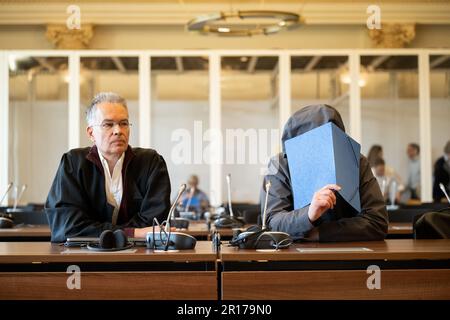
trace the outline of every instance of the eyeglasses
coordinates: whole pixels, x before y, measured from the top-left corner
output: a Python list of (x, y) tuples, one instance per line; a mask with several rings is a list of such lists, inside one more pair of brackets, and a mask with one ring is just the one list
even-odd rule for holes
[(118, 122), (108, 121), (104, 121), (103, 123), (96, 125), (91, 125), (100, 127), (103, 131), (110, 131), (115, 127), (113, 126), (118, 125), (120, 129), (124, 129), (127, 130), (133, 125), (127, 121), (129, 120), (123, 120)]

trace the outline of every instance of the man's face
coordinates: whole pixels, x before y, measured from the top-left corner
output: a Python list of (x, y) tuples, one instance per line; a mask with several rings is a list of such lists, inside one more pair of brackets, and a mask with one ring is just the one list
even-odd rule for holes
[(192, 188), (196, 189), (198, 184), (198, 180), (194, 177), (191, 177), (188, 181), (188, 185)]
[(416, 149), (414, 147), (410, 146), (408, 146), (407, 150), (407, 154), (410, 159), (414, 159), (417, 154)]
[(126, 151), (128, 145), (130, 130), (128, 123), (128, 110), (121, 104), (105, 102), (97, 105), (93, 125), (87, 128), (87, 132), (90, 139), (94, 142), (98, 149), (104, 157), (113, 156), (120, 157), (122, 153)]

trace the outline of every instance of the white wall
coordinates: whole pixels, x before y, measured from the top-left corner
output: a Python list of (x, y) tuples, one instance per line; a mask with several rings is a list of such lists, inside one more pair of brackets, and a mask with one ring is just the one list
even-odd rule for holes
[[(153, 149), (163, 156), (167, 164), (172, 187), (171, 200), (175, 197), (179, 187), (182, 183), (186, 183), (189, 175), (194, 174), (198, 175), (199, 179), (199, 188), (209, 194), (209, 165), (205, 163), (195, 164), (194, 160), (194, 122), (199, 120), (202, 124), (203, 130), (199, 131), (201, 140), (202, 133), (209, 128), (209, 118), (208, 101), (162, 101), (154, 100), (152, 103), (151, 144)], [(172, 135), (176, 129), (185, 129), (190, 133), (191, 139), (191, 148), (189, 148), (191, 154), (189, 163), (177, 164), (173, 162), (172, 151), (175, 146), (180, 144), (181, 140), (172, 141)], [(209, 143), (203, 143), (204, 149)]]
[[(274, 155), (280, 148), (280, 142), (279, 137), (273, 142), (271, 138), (271, 132), (267, 132), (267, 137), (259, 129), (278, 129), (278, 115), (279, 109), (273, 106), (270, 101), (266, 100), (254, 101), (232, 101), (226, 100), (222, 102), (222, 130), (225, 144), (224, 147), (224, 155), (234, 152), (233, 164), (228, 164), (225, 157), (222, 171), (224, 178), (227, 174), (231, 174), (231, 194), (233, 202), (244, 202), (259, 203), (259, 194), (263, 179), (264, 173), (271, 155)], [(237, 140), (226, 139), (226, 129), (241, 129), (245, 130), (250, 129), (255, 133), (258, 140), (256, 145), (248, 138), (245, 139), (245, 150), (247, 150), (243, 164), (239, 163), (237, 158), (238, 150)], [(225, 185), (223, 187), (222, 199), (227, 199), (227, 189)], [(250, 164), (250, 152), (256, 157), (256, 163)]]
[[(43, 203), (45, 200), (58, 167), (62, 154), (67, 151), (67, 143), (68, 139), (67, 126), (68, 121), (67, 104), (65, 101), (41, 101), (30, 103), (21, 101), (17, 102), (11, 101), (10, 106), (10, 149), (9, 153), (10, 161), (9, 174), (12, 181), (17, 185), (27, 184), (28, 187), (19, 203), (24, 204), (31, 202), (38, 203)], [(13, 195), (10, 191), (10, 200)]]

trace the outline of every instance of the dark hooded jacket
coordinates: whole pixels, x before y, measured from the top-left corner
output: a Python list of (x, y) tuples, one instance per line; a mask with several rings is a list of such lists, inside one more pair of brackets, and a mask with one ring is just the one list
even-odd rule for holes
[(152, 226), (153, 218), (157, 218), (160, 222), (166, 218), (170, 207), (170, 182), (165, 161), (157, 152), (151, 149), (133, 148), (129, 146), (125, 153), (122, 171), (123, 187), (123, 194), (116, 226), (112, 224), (113, 205), (108, 204), (105, 191), (105, 185), (104, 170), (96, 147), (88, 148), (73, 149), (63, 155), (46, 202), (45, 209), (51, 229), (51, 242), (63, 242), (69, 237), (98, 237), (103, 230), (124, 229), (131, 232), (133, 228)]
[[(345, 131), (343, 122), (337, 110), (327, 105), (312, 105), (301, 109), (291, 116), (285, 125), (282, 137), (283, 147), (283, 152), (274, 157), (270, 160), (268, 173), (265, 177), (265, 181), (270, 180), (271, 184), (267, 207), (267, 224), (275, 231), (281, 231), (289, 233), (296, 240), (308, 240), (308, 235), (315, 227), (319, 237), (319, 241), (351, 241), (384, 240), (388, 227), (388, 216), (381, 192), (367, 160), (362, 154), (360, 158), (360, 183), (359, 188), (361, 204), (361, 212), (359, 213), (341, 197), (337, 195), (337, 201), (334, 209), (330, 209), (312, 224), (308, 216), (309, 205), (300, 209), (294, 210), (290, 175), (283, 142), (322, 125), (328, 122), (332, 122), (341, 129)], [(261, 203), (264, 204), (265, 190), (265, 182), (261, 194)]]

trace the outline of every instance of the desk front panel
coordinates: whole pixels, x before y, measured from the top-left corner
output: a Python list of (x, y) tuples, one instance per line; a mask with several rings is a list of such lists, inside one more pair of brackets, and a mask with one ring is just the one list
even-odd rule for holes
[[(389, 299), (450, 299), (450, 240), (388, 240), (379, 242), (295, 244), (288, 249), (275, 252), (248, 250), (239, 250), (235, 248), (225, 247), (222, 252), (222, 281), (221, 292), (223, 300), (244, 299)], [(349, 252), (298, 252), (302, 249), (342, 249), (349, 248)], [(373, 251), (350, 252), (351, 248), (366, 248)], [(373, 266), (380, 269), (374, 271)]]

